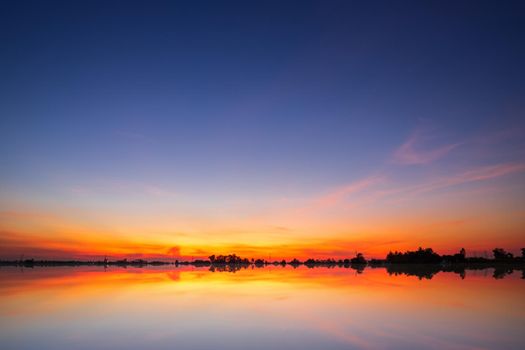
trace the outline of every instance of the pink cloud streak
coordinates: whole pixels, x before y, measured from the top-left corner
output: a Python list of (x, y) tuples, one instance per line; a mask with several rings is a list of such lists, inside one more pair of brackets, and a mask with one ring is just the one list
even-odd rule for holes
[(418, 164), (425, 164), (430, 163), (441, 158), (450, 152), (455, 148), (460, 145), (460, 143), (450, 144), (433, 149), (425, 150), (418, 149), (418, 144), (420, 144), (422, 139), (420, 132), (416, 131), (410, 136), (408, 140), (403, 143), (394, 153), (393, 158), (393, 162), (399, 164), (411, 165)]
[(465, 171), (454, 176), (439, 179), (414, 187), (414, 192), (419, 193), (432, 191), (438, 189), (467, 183), (487, 180), (507, 175), (513, 173), (520, 172), (525, 170), (525, 163), (505, 163), (496, 165), (484, 166), (475, 168)]
[(333, 206), (341, 202), (348, 196), (352, 194), (360, 192), (372, 186), (377, 184), (383, 180), (383, 177), (377, 176), (373, 176), (354, 182), (339, 188), (315, 200), (315, 207), (319, 209)]

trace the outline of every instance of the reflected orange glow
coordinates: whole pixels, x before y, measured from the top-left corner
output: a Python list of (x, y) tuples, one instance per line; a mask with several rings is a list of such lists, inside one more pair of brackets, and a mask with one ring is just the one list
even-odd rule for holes
[[(101, 332), (107, 327), (117, 339), (121, 339), (120, 330), (142, 334), (148, 342), (148, 334), (161, 332), (167, 339), (179, 339), (184, 336), (185, 329), (191, 329), (191, 334), (186, 334), (192, 343), (201, 341), (193, 332), (209, 332), (222, 327), (221, 339), (236, 339), (245, 333), (258, 334), (267, 329), (278, 335), (282, 329), (310, 332), (320, 339), (325, 336), (332, 341), (363, 349), (382, 347), (384, 341), (395, 342), (408, 341), (418, 346), (447, 347), (467, 341), (475, 344), (496, 343), (510, 340), (516, 327), (525, 320), (523, 314), (525, 285), (517, 273), (500, 280), (493, 279), (490, 271), (468, 271), (465, 280), (452, 273), (439, 273), (430, 280), (420, 280), (415, 276), (389, 275), (384, 268), (367, 269), (361, 274), (351, 269), (291, 268), (242, 269), (234, 273), (187, 268), (175, 269), (154, 268), (136, 269), (83, 267), (79, 268), (40, 268), (30, 269), (0, 268), (0, 318), (5, 334), (16, 334), (21, 329), (38, 327), (50, 323), (61, 325), (71, 323), (79, 337), (90, 337), (91, 329)], [(507, 325), (506, 331), (490, 332), (499, 325)], [(520, 338), (512, 338), (514, 345)], [(442, 337), (444, 331), (450, 336)]]

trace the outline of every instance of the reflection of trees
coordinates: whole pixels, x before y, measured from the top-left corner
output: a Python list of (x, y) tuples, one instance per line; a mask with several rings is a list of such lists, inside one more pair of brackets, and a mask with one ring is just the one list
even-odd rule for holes
[(294, 259), (289, 262), (289, 263), (293, 268), (297, 268), (298, 267), (302, 264), (298, 259), (294, 258)]
[(362, 274), (366, 267), (366, 265), (364, 264), (353, 264), (349, 267), (352, 269), (357, 270), (355, 271), (359, 274)]
[(515, 271), (514, 270), (512, 267), (504, 266), (498, 266), (494, 269), (493, 276), (496, 279), (502, 279), (506, 276), (511, 274)]
[(234, 273), (242, 269), (246, 269), (251, 265), (242, 265), (238, 264), (230, 265), (223, 264), (225, 265), (214, 265), (210, 266), (209, 271), (212, 272), (229, 272)]
[(209, 257), (208, 266), (210, 266), (209, 271), (214, 272), (235, 272), (241, 269), (245, 269), (253, 264), (253, 259), (251, 263), (248, 259), (239, 257), (235, 254), (228, 255), (217, 255), (219, 256), (212, 255)]
[(465, 264), (454, 266), (428, 265), (400, 264), (390, 264), (386, 266), (387, 272), (391, 275), (398, 275), (415, 276), (421, 279), (432, 279), (438, 272), (448, 272), (458, 274), (461, 279), (466, 279), (466, 271), (471, 270), (471, 271), (478, 270), (488, 270), (494, 267), (493, 276), (496, 279), (502, 279), (511, 274), (516, 270), (518, 271), (522, 271), (522, 278), (525, 278), (525, 268), (522, 266), (514, 266), (506, 264), (500, 264), (492, 266), (472, 265)]
[(392, 264), (386, 266), (387, 271), (389, 275), (393, 275), (397, 276), (398, 275), (415, 276), (420, 279), (432, 279), (434, 275), (443, 270), (440, 265), (432, 265), (428, 266), (416, 265)]
[(270, 265), (286, 267), (288, 265), (295, 269), (302, 265), (311, 268), (321, 267), (330, 268), (344, 267), (353, 269), (362, 274), (366, 267), (385, 267), (389, 274), (415, 276), (421, 279), (430, 279), (436, 274), (442, 271), (456, 273), (464, 280), (467, 270), (494, 269), (493, 278), (500, 279), (510, 274), (515, 270), (521, 271), (525, 279), (525, 248), (520, 249), (522, 256), (515, 256), (501, 248), (493, 249), (494, 260), (486, 257), (467, 257), (466, 250), (462, 247), (458, 253), (450, 255), (439, 255), (431, 248), (420, 248), (414, 251), (397, 252), (389, 252), (386, 259), (372, 259), (367, 261), (362, 253), (357, 253), (355, 257), (342, 259), (317, 259), (311, 258), (301, 261), (295, 258), (289, 261), (283, 260), (270, 261), (262, 259), (248, 259), (239, 257), (235, 254), (223, 255), (212, 255), (203, 260), (181, 261), (149, 261), (141, 259), (130, 260), (126, 259), (110, 261), (105, 256), (104, 260), (94, 261), (78, 261), (74, 260), (66, 261), (24, 259), (24, 254), (19, 260), (9, 261), (0, 261), (0, 266), (18, 266), (26, 268), (60, 266), (101, 266), (105, 268), (112, 266), (127, 268), (128, 266), (140, 268), (150, 266), (173, 265), (177, 268), (181, 266), (206, 267), (213, 272), (234, 272), (246, 268), (263, 268)]
[(451, 272), (457, 274), (462, 278), (460, 279), (465, 279), (466, 275), (466, 269), (464, 264), (459, 264), (461, 265), (446, 265), (442, 266), (441, 271), (446, 272)]
[[(326, 267), (330, 268), (339, 267), (343, 267), (347, 268), (352, 267), (355, 265), (361, 265), (365, 268), (367, 261), (362, 253), (357, 253), (355, 257), (351, 259), (342, 259), (336, 260), (331, 258), (327, 259), (316, 259), (310, 258), (304, 261), (304, 265), (309, 268), (320, 267)], [(290, 264), (294, 263), (298, 266), (302, 263), (295, 259)], [(360, 267), (359, 270), (363, 270)]]

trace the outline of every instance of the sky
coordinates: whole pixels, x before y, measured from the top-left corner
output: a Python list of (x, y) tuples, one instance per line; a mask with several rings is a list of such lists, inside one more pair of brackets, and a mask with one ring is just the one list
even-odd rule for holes
[(0, 258), (90, 258), (109, 257), (186, 258), (233, 252), (248, 257), (348, 257), (359, 251), (370, 257), (383, 257), (388, 251), (430, 247), (445, 254), (465, 247), (468, 254), (482, 255), (497, 246), (516, 253), (525, 245), (525, 6), (522, 1), (187, 1), (2, 1), (0, 8)]

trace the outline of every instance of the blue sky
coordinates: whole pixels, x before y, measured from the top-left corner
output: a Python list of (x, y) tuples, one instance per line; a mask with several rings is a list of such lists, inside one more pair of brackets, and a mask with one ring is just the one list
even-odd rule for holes
[[(317, 197), (374, 176), (385, 177), (397, 184), (418, 184), (433, 176), (458, 176), (479, 167), (506, 166), (515, 177), (500, 180), (518, 186), (511, 193), (522, 193), (524, 146), (525, 43), (524, 4), (518, 1), (400, 1), (335, 2), (283, 1), (245, 2), (92, 1), (78, 2), (2, 1), (0, 5), (0, 76), (0, 154), (3, 212), (76, 209), (97, 212), (111, 208), (122, 212), (130, 191), (138, 194), (136, 211), (154, 207), (142, 197), (166, 195), (165, 211), (185, 212), (189, 207), (196, 217), (213, 217), (227, 205), (231, 219), (241, 215), (236, 204), (257, 199), (259, 207), (280, 199)], [(516, 203), (512, 195), (504, 194), (501, 211)], [(96, 193), (90, 198), (76, 196), (85, 192)], [(513, 231), (524, 223), (519, 217)]]

